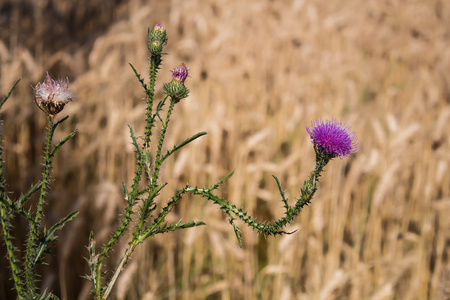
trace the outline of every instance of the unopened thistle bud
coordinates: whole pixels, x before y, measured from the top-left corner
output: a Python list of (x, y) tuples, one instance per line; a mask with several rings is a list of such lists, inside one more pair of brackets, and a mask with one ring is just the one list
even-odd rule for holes
[[(161, 52), (163, 48), (167, 43), (168, 37), (165, 29), (162, 25), (158, 24), (148, 33), (149, 42), (148, 47), (151, 54), (156, 55), (161, 54)], [(159, 43), (154, 43), (157, 42)]]
[(156, 55), (161, 54), (162, 50), (163, 50), (163, 46), (160, 41), (156, 40), (150, 43), (149, 44), (148, 48), (151, 54)]
[(69, 90), (68, 86), (69, 82), (67, 78), (62, 80), (52, 80), (47, 71), (47, 77), (44, 82), (40, 82), (35, 86), (34, 91), (34, 98), (35, 102), (39, 108), (48, 114), (54, 117), (61, 111), (67, 103), (71, 102), (73, 98), (73, 94)]
[(187, 97), (189, 93), (189, 89), (184, 86), (185, 79), (189, 76), (188, 71), (189, 70), (183, 62), (181, 65), (172, 70), (172, 80), (170, 83), (164, 84), (163, 89), (164, 89), (164, 93), (171, 97), (173, 102), (177, 103), (182, 99)]

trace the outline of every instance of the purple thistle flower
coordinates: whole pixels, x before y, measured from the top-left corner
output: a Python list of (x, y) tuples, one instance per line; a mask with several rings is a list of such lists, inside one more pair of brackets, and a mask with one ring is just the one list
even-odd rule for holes
[(316, 120), (311, 122), (311, 127), (305, 127), (310, 136), (315, 146), (329, 156), (334, 157), (341, 156), (339, 157), (349, 156), (357, 152), (356, 134), (350, 131), (350, 128), (341, 122), (338, 122), (334, 119), (330, 120), (326, 120), (325, 122)]
[(48, 114), (52, 115), (54, 117), (61, 111), (68, 102), (72, 101), (73, 95), (69, 90), (68, 86), (69, 82), (67, 78), (64, 80), (52, 80), (47, 71), (47, 77), (44, 82), (40, 82), (35, 86), (34, 91), (34, 95), (35, 101), (39, 108), (40, 108)]
[(183, 62), (182, 64), (178, 66), (172, 71), (172, 81), (168, 83), (163, 86), (164, 93), (171, 97), (171, 98), (174, 103), (178, 103), (182, 99), (186, 98), (189, 94), (189, 90), (185, 87), (184, 83), (186, 79), (189, 75), (189, 70)]
[(183, 62), (182, 64), (175, 68), (172, 72), (172, 78), (177, 81), (183, 84), (184, 84), (184, 82), (188, 76), (188, 70), (189, 70)]

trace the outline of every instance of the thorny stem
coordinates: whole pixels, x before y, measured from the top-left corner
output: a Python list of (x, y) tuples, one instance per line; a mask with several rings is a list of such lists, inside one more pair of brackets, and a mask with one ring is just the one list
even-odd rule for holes
[[(134, 131), (129, 125), (131, 137), (134, 145), (136, 149), (135, 152), (137, 156), (136, 161), (137, 168), (135, 172), (135, 176), (131, 187), (133, 191), (129, 192), (124, 184), (125, 199), (127, 204), (122, 222), (115, 232), (109, 240), (106, 246), (104, 246), (102, 251), (98, 257), (100, 271), (103, 264), (103, 259), (107, 257), (113, 246), (117, 243), (119, 239), (128, 228), (128, 226), (132, 219), (133, 208), (136, 203), (138, 199), (139, 191), (139, 186), (143, 170), (143, 166), (145, 165), (144, 159), (141, 151), (136, 139)], [(100, 284), (98, 287), (100, 288)]]
[(116, 270), (107, 287), (102, 297), (101, 296), (101, 300), (107, 299), (113, 288), (119, 276), (128, 260), (136, 247), (139, 243), (135, 243), (130, 246), (130, 248), (126, 249), (125, 253), (116, 269)]
[[(17, 258), (15, 254), (15, 249), (12, 243), (12, 239), (9, 228), (10, 226), (8, 213), (5, 206), (1, 202), (0, 207), (1, 217), (1, 224), (3, 232), (4, 239), (7, 250), (7, 254), (13, 277), (14, 285), (15, 289), (17, 293), (18, 299), (22, 299), (24, 292), (22, 288), (22, 281), (20, 277), (21, 270), (18, 266), (18, 262)], [(2, 199), (3, 197), (3, 190), (2, 192)]]
[(150, 208), (154, 198), (158, 194), (153, 192), (157, 190), (157, 183), (159, 176), (160, 169), (162, 164), (161, 154), (162, 148), (170, 118), (175, 104), (174, 101), (170, 101), (170, 104), (166, 116), (166, 118), (162, 126), (159, 142), (157, 148), (154, 171), (152, 175), (151, 185), (149, 195), (144, 203), (141, 211), (140, 222), (138, 226), (138, 230), (135, 236), (139, 235), (142, 231), (144, 225), (148, 217), (149, 212), (149, 208)]
[(330, 158), (325, 157), (322, 159), (317, 158), (315, 168), (311, 173), (308, 181), (305, 181), (301, 190), (301, 194), (294, 206), (288, 206), (287, 199), (285, 204), (286, 211), (284, 217), (270, 224), (257, 222), (241, 209), (221, 198), (211, 193), (216, 187), (206, 189), (202, 189), (188, 186), (186, 190), (188, 192), (199, 195), (212, 201), (227, 213), (231, 212), (251, 227), (262, 233), (271, 235), (282, 234), (287, 234), (282, 229), (293, 220), (294, 217), (299, 214), (301, 210), (304, 206), (309, 204), (317, 189), (316, 183), (318, 182), (324, 167), (329, 162)]
[[(145, 223), (152, 206), (153, 200), (165, 185), (155, 186), (159, 175), (159, 166), (158, 171), (152, 172), (151, 168), (148, 168), (148, 179), (150, 179), (150, 189), (147, 189), (148, 193), (148, 197), (141, 208), (140, 222), (134, 234), (127, 253), (121, 261), (103, 296), (101, 289), (101, 275), (103, 263), (103, 259), (107, 256), (113, 246), (123, 234), (127, 228), (131, 220), (132, 209), (141, 192), (139, 192), (139, 185), (141, 181), (143, 170), (148, 163), (146, 160), (149, 156), (151, 136), (156, 114), (153, 114), (153, 109), (155, 86), (157, 71), (161, 62), (161, 58), (162, 54), (151, 54), (149, 60), (149, 82), (148, 86), (143, 83), (133, 66), (132, 67), (135, 73), (145, 89), (147, 100), (145, 133), (143, 149), (141, 150), (135, 139), (133, 129), (130, 127), (133, 143), (136, 149), (137, 158), (137, 168), (130, 193), (126, 192), (127, 205), (122, 223), (98, 256), (98, 264), (96, 264), (96, 274), (92, 274), (97, 277), (95, 288), (97, 297), (101, 296), (103, 300), (107, 298), (123, 266), (137, 245), (135, 243), (143, 229)], [(166, 128), (164, 128), (159, 141), (163, 140)], [(157, 157), (161, 157), (160, 153)]]
[(155, 56), (151, 55), (149, 59), (150, 68), (149, 69), (149, 80), (150, 80), (148, 89), (146, 89), (147, 99), (147, 104), (146, 119), (144, 148), (147, 149), (150, 147), (150, 137), (151, 137), (154, 118), (152, 118), (152, 114), (154, 97), (155, 86), (157, 71), (160, 61), (162, 55)]
[(51, 157), (52, 140), (53, 136), (53, 118), (51, 115), (47, 115), (48, 122), (47, 137), (45, 151), (43, 170), (42, 179), (42, 185), (40, 190), (40, 194), (34, 219), (34, 222), (30, 222), (30, 228), (29, 235), (27, 243), (26, 258), (25, 266), (26, 280), (27, 290), (30, 295), (33, 295), (35, 290), (34, 273), (35, 263), (34, 259), (36, 254), (35, 254), (34, 248), (38, 239), (38, 230), (40, 226), (43, 209), (44, 199), (49, 182), (49, 178), (51, 167), (52, 160)]
[(152, 225), (146, 230), (146, 234), (141, 237), (134, 237), (130, 244), (130, 248), (126, 249), (125, 253), (115, 271), (113, 276), (110, 281), (101, 299), (107, 299), (117, 279), (134, 250), (138, 245), (144, 241), (147, 237), (156, 234), (162, 222), (164, 222), (165, 218), (172, 209), (178, 202), (182, 196), (187, 191), (185, 187), (177, 193), (154, 221)]
[[(162, 126), (160, 138), (157, 149), (155, 164), (154, 179), (158, 179), (159, 177), (159, 172), (162, 164), (161, 155), (162, 148), (165, 137), (165, 136), (170, 119), (175, 103), (171, 99), (170, 103), (166, 116), (165, 122)], [(152, 185), (152, 190), (156, 185), (156, 180), (153, 180)]]
[[(23, 296), (22, 283), (20, 276), (21, 271), (17, 264), (18, 263), (17, 258), (15, 254), (15, 250), (12, 242), (12, 238), (10, 234), (10, 224), (9, 220), (10, 216), (10, 212), (7, 211), (7, 198), (5, 188), (5, 179), (3, 173), (3, 159), (2, 161), (3, 148), (1, 144), (2, 140), (0, 135), (0, 217), (4, 240), (7, 250), (7, 255), (13, 276), (14, 284), (16, 290), (19, 298)], [(14, 86), (6, 98), (1, 103), (0, 107), (3, 105), (11, 93)], [(16, 84), (19, 82), (17, 80)]]

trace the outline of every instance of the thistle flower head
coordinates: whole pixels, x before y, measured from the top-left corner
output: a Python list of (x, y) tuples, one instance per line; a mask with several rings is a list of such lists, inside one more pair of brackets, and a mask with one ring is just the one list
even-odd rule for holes
[(332, 119), (332, 120), (319, 121), (317, 120), (311, 122), (311, 127), (305, 127), (317, 149), (332, 158), (339, 156), (340, 157), (349, 156), (357, 152), (356, 134), (350, 131), (350, 128), (341, 122)]
[(175, 80), (179, 82), (184, 84), (185, 80), (189, 75), (188, 69), (189, 70), (183, 62), (182, 64), (178, 66), (173, 70), (171, 71), (173, 80)]
[(68, 86), (69, 82), (68, 79), (56, 80), (52, 79), (47, 71), (47, 77), (44, 82), (40, 82), (35, 86), (34, 91), (34, 98), (35, 102), (40, 109), (54, 117), (61, 111), (67, 103), (72, 101), (73, 95), (70, 91)]
[(188, 74), (188, 70), (189, 70), (183, 62), (181, 65), (172, 70), (172, 81), (163, 85), (164, 93), (171, 97), (172, 101), (178, 103), (182, 99), (187, 97), (189, 93), (189, 89), (185, 87), (184, 83), (186, 79), (189, 75)]

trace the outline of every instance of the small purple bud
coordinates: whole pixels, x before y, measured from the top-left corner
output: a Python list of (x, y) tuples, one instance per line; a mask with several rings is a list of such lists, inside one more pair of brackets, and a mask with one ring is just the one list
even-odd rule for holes
[(188, 69), (189, 70), (183, 62), (181, 65), (175, 68), (172, 72), (172, 79), (184, 84), (185, 80), (189, 75)]
[(34, 91), (34, 96), (35, 102), (38, 106), (40, 108), (48, 114), (52, 115), (54, 117), (62, 110), (67, 103), (71, 102), (73, 98), (73, 94), (69, 90), (69, 82), (67, 78), (62, 80), (57, 80), (51, 79), (51, 78), (47, 71), (47, 77), (44, 82), (40, 82), (35, 86)]
[(154, 27), (154, 30), (157, 32), (162, 33), (160, 32), (164, 32), (166, 31), (164, 27), (160, 24), (156, 24)]
[(341, 122), (338, 122), (334, 119), (331, 120), (321, 121), (311, 121), (311, 127), (305, 127), (310, 136), (315, 146), (325, 154), (333, 158), (338, 156), (340, 157), (349, 156), (357, 152), (356, 134), (350, 131), (350, 128)]

